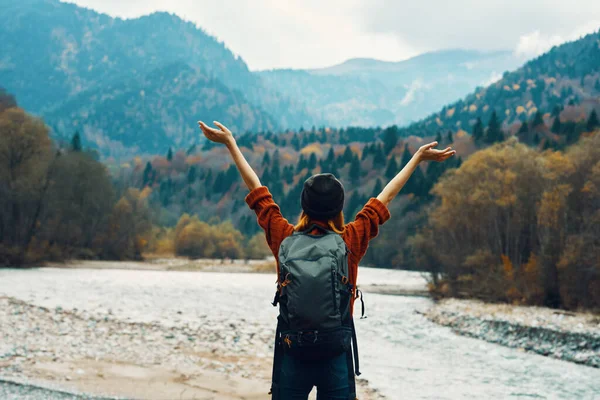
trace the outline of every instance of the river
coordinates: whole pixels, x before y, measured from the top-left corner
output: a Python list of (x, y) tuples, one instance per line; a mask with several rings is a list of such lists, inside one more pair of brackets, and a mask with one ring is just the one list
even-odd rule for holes
[[(523, 398), (550, 399), (600, 399), (600, 370), (524, 352), (456, 335), (446, 328), (435, 325), (416, 312), (426, 310), (430, 305), (430, 300), (418, 297), (391, 296), (365, 293), (368, 318), (356, 320), (363, 377), (389, 399), (500, 399)], [(84, 310), (100, 314), (110, 312), (115, 318), (139, 322), (158, 322), (165, 325), (207, 324), (219, 327), (225, 324), (249, 325), (251, 329), (272, 334), (277, 311), (269, 304), (273, 296), (274, 276), (262, 274), (73, 269), (46, 268), (25, 270), (0, 269), (0, 295), (8, 295), (39, 306)], [(359, 281), (363, 283), (407, 283), (412, 286), (422, 281), (419, 274), (361, 268)]]

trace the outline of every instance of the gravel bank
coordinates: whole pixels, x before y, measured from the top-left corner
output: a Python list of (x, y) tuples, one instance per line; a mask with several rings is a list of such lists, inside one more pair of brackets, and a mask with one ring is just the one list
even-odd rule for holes
[[(179, 326), (167, 326), (157, 323), (127, 322), (114, 317), (109, 309), (104, 315), (92, 314), (86, 311), (55, 309), (37, 306), (9, 297), (0, 297), (0, 380), (5, 379), (0, 388), (0, 399), (79, 399), (115, 397), (133, 399), (190, 399), (207, 398), (219, 400), (264, 399), (269, 388), (272, 355), (269, 349), (273, 333), (262, 329), (259, 324), (247, 321), (240, 326), (227, 319), (191, 326), (186, 323)], [(10, 384), (5, 381), (14, 381), (53, 388), (72, 393), (85, 393), (95, 397), (84, 397), (32, 387)], [(364, 399), (381, 398), (361, 380), (361, 391)]]
[(93, 397), (82, 395), (78, 395), (24, 384), (19, 384), (12, 382), (0, 380), (0, 399), (5, 400), (112, 400), (108, 398)]
[(498, 304), (488, 304), (471, 300), (449, 299), (439, 302), (426, 312), (427, 318), (436, 323), (452, 328), (456, 333), (490, 342), (588, 366), (600, 368), (600, 316), (586, 313), (574, 313), (538, 307), (529, 307)]

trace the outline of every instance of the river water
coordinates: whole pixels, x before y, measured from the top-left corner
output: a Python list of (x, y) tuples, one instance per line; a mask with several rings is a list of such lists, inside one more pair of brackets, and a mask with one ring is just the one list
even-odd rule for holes
[[(426, 310), (431, 302), (425, 298), (380, 295), (366, 293), (365, 298), (368, 318), (356, 320), (363, 377), (390, 399), (600, 399), (600, 370), (524, 352), (453, 334), (449, 329), (435, 325), (416, 312)], [(274, 287), (274, 276), (260, 274), (214, 273), (46, 268), (28, 270), (0, 269), (0, 295), (8, 295), (40, 306), (84, 310), (99, 314), (110, 312), (115, 318), (143, 322), (157, 321), (164, 325), (197, 324), (211, 324), (217, 327), (232, 323), (272, 334), (277, 311), (271, 305)], [(387, 271), (361, 268), (359, 283), (406, 284), (411, 286), (422, 284), (422, 278), (417, 274), (400, 271)]]

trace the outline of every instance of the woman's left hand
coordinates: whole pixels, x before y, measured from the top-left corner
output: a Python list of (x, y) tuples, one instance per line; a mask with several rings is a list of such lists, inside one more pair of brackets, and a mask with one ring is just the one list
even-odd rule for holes
[(457, 153), (450, 146), (443, 150), (434, 149), (434, 147), (438, 145), (438, 142), (431, 142), (431, 143), (421, 146), (415, 155), (418, 157), (419, 162), (424, 161), (434, 161), (441, 162), (446, 160)]
[(220, 123), (216, 121), (212, 122), (220, 129), (216, 129), (208, 126), (202, 121), (198, 121), (199, 126), (203, 132), (204, 135), (210, 140), (217, 143), (228, 144), (233, 142), (234, 140), (232, 132), (226, 127)]

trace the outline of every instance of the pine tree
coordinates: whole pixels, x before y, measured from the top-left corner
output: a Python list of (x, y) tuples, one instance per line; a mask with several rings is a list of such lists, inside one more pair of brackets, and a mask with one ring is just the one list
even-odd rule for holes
[(296, 173), (300, 173), (303, 169), (307, 167), (307, 162), (303, 154), (301, 154), (297, 165)]
[(395, 177), (398, 172), (398, 166), (395, 157), (392, 156), (389, 160), (385, 173), (385, 177), (389, 180), (390, 180)]
[(454, 141), (452, 131), (449, 130), (447, 133), (447, 139), (448, 145), (452, 144)]
[(401, 167), (403, 168), (411, 160), (412, 156), (412, 155), (409, 150), (408, 145), (408, 143), (406, 143), (404, 149), (401, 160)]
[(435, 140), (440, 146), (442, 143), (442, 136), (440, 131), (438, 131), (436, 137), (435, 136)]
[(269, 186), (271, 182), (271, 176), (268, 168), (265, 168), (263, 172), (262, 176), (260, 179), (262, 184), (266, 186)]
[(371, 147), (368, 144), (364, 146), (361, 156), (361, 161), (363, 161), (367, 159), (371, 151)]
[(361, 198), (360, 193), (356, 190), (355, 190), (350, 197), (345, 208), (345, 219), (348, 220), (353, 220), (358, 210), (358, 209), (361, 205)]
[(537, 111), (535, 115), (531, 126), (532, 126), (533, 129), (536, 129), (545, 124), (544, 123), (543, 117), (540, 111)]
[(148, 161), (145, 167), (143, 174), (143, 179), (142, 183), (144, 187), (152, 183), (153, 168), (152, 167), (151, 163)]
[(71, 150), (75, 152), (80, 152), (82, 149), (81, 139), (80, 135), (78, 131), (76, 131), (71, 141)]
[(210, 200), (211, 194), (212, 194), (211, 189), (213, 181), (213, 176), (212, 169), (209, 169), (204, 179), (205, 192), (207, 201), (208, 200)]
[(197, 147), (197, 146), (198, 145), (194, 144), (192, 145), (187, 149), (186, 154), (186, 155), (190, 155), (196, 151)]
[(167, 155), (167, 161), (171, 162), (172, 161), (173, 155), (172, 149), (173, 148), (169, 147)]
[(383, 150), (383, 146), (381, 145), (377, 145), (374, 152), (373, 164), (374, 168), (384, 168), (386, 165), (386, 158)]
[(502, 141), (503, 139), (503, 135), (497, 115), (496, 111), (493, 111), (489, 121), (485, 139), (486, 143), (491, 144)]
[(354, 158), (354, 154), (351, 149), (350, 146), (346, 146), (345, 150), (343, 154), (343, 161), (344, 163), (348, 163), (352, 162), (353, 158)]
[(316, 168), (317, 164), (317, 160), (316, 155), (315, 153), (311, 153), (308, 163), (308, 166), (309, 170), (313, 170)]
[(600, 124), (596, 111), (597, 110), (592, 110), (592, 111), (588, 119), (586, 126), (587, 131), (590, 132), (594, 131)]
[(187, 179), (188, 184), (192, 185), (195, 181), (197, 176), (196, 166), (194, 165), (193, 165), (189, 168), (188, 172)]
[(522, 122), (522, 123), (518, 132), (520, 134), (528, 133), (529, 131), (528, 125), (526, 121)]
[(321, 144), (323, 144), (327, 142), (327, 135), (324, 130), (323, 130), (320, 136), (320, 140), (319, 140)]
[(357, 156), (352, 159), (349, 173), (350, 179), (353, 184), (358, 184), (360, 179), (361, 173), (361, 167), (359, 158)]
[(279, 181), (281, 180), (280, 165), (280, 163), (279, 150), (276, 150), (272, 159), (271, 173), (270, 176), (272, 182)]
[(288, 185), (293, 183), (294, 179), (294, 174), (293, 167), (290, 165), (284, 168), (284, 178), (286, 182)]
[(333, 147), (334, 146), (331, 146), (326, 159), (326, 163), (330, 168), (335, 162), (335, 153)]
[(221, 171), (217, 174), (216, 178), (213, 183), (213, 192), (218, 194), (222, 193), (226, 190), (225, 187), (225, 171)]
[(378, 178), (376, 181), (371, 197), (376, 197), (380, 194), (383, 189), (383, 187), (381, 179)]
[(236, 166), (232, 163), (227, 170), (225, 174), (225, 191), (229, 190), (230, 187), (238, 181), (239, 175)]
[(472, 136), (475, 143), (479, 143), (483, 138), (484, 134), (484, 129), (483, 124), (480, 117), (478, 117), (476, 122), (473, 128)]
[(268, 151), (265, 151), (261, 165), (264, 166), (269, 166), (271, 163), (271, 159), (270, 155)]
[(533, 141), (534, 145), (538, 146), (540, 142), (540, 138), (538, 132), (536, 132), (534, 136)]
[(557, 134), (561, 133), (561, 126), (560, 117), (558, 116), (557, 115), (554, 119), (551, 129), (551, 131)]
[(384, 155), (388, 155), (395, 148), (398, 141), (398, 128), (395, 124), (385, 129), (383, 135), (383, 141), (384, 145), (383, 152), (384, 150)]
[(425, 176), (421, 168), (417, 167), (412, 175), (407, 182), (406, 186), (407, 190), (407, 193), (412, 193), (420, 197), (426, 197), (428, 194), (428, 189), (429, 185), (427, 184)]
[(551, 115), (553, 117), (558, 117), (560, 114), (562, 110), (560, 106), (559, 105), (555, 105), (553, 108)]
[(334, 175), (334, 176), (339, 178), (339, 172), (335, 163), (333, 163), (330, 167), (329, 172)]
[(293, 136), (291, 140), (291, 144), (293, 148), (297, 151), (299, 151), (301, 146), (301, 144), (297, 134), (293, 134)]

